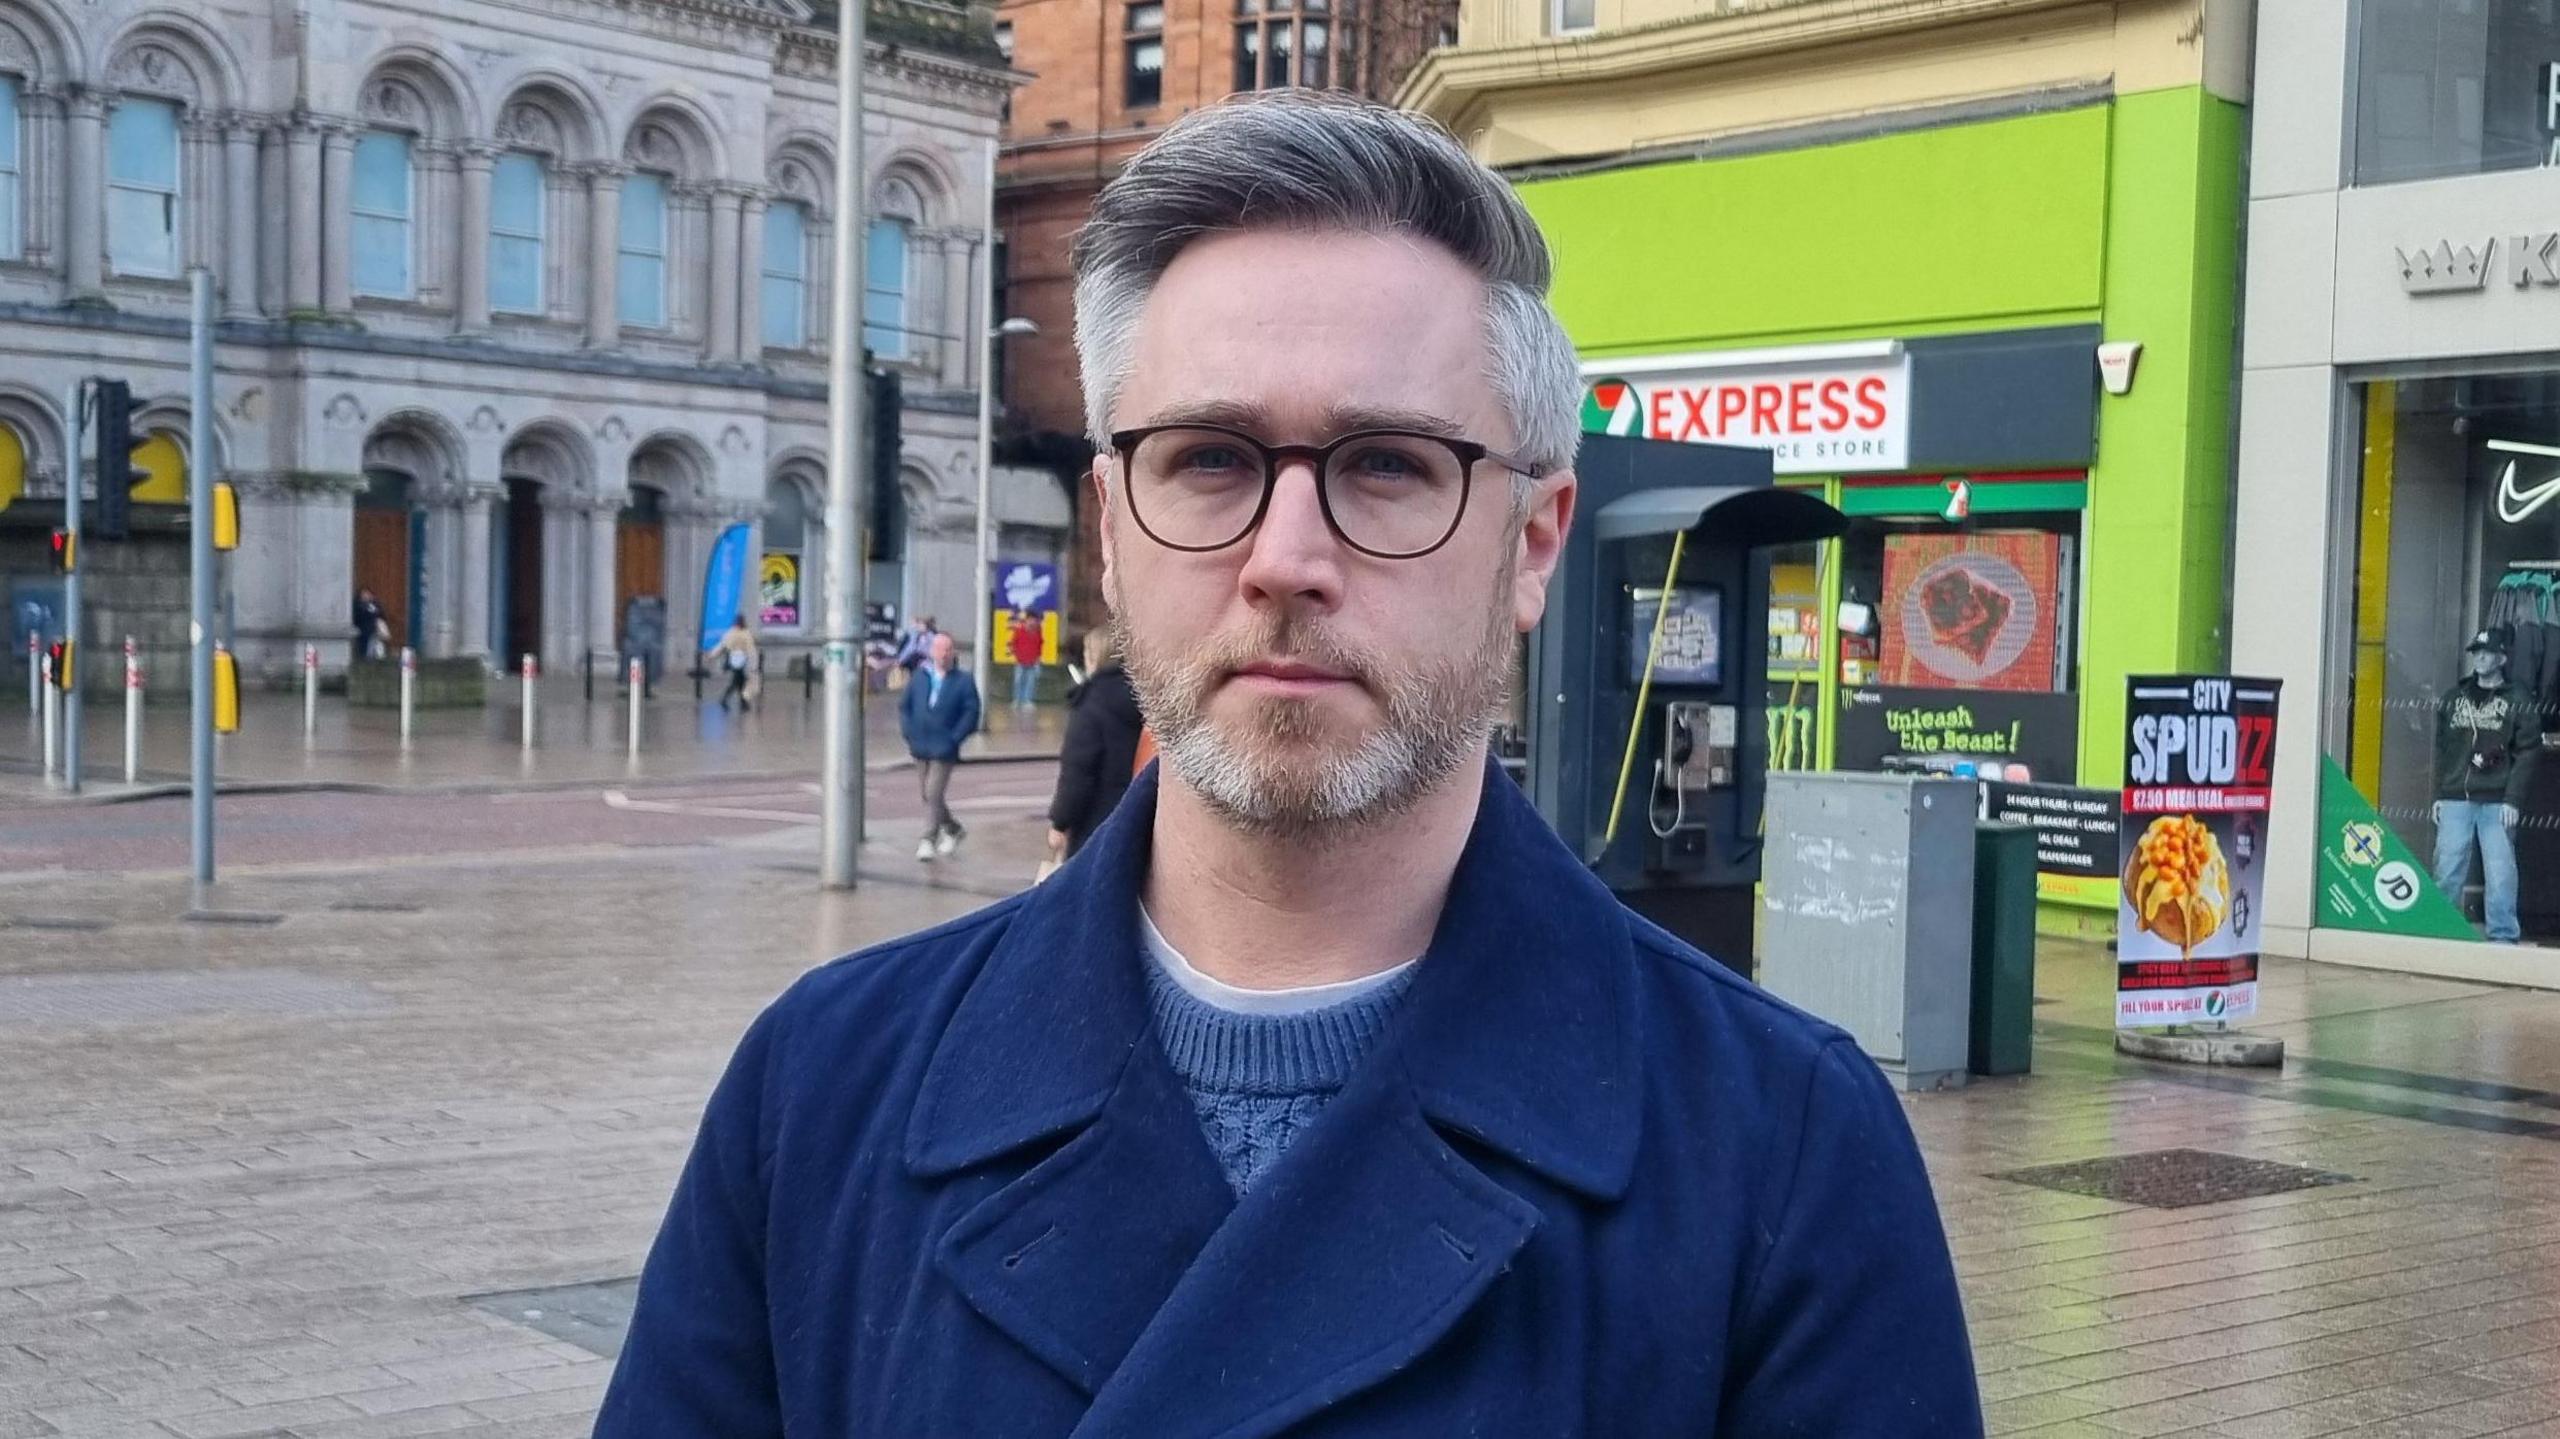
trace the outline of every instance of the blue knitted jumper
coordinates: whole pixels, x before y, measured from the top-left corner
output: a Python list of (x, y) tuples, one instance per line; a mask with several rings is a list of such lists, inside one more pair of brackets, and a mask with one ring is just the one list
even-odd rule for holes
[(1167, 973), (1167, 958), (1150, 955), (1145, 961), (1157, 1040), (1201, 1120), (1210, 1146), (1228, 1182), (1240, 1196), (1272, 1168), (1345, 1083), (1400, 1006), (1414, 967), (1406, 966), (1377, 987), (1343, 1002), (1291, 1014), (1254, 1014), (1225, 1009), (1193, 995)]

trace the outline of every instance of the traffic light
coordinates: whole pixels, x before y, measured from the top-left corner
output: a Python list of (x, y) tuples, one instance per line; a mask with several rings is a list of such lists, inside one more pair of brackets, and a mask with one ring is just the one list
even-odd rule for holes
[(868, 478), (870, 489), (868, 559), (891, 563), (904, 558), (905, 512), (901, 483), (902, 423), (903, 398), (901, 377), (894, 369), (865, 370), (868, 391), (866, 417), (869, 423)]
[(75, 688), (73, 670), (74, 647), (68, 639), (57, 639), (49, 646), (49, 651), (53, 680), (57, 689), (67, 692)]
[(68, 575), (76, 564), (75, 542), (70, 532), (62, 527), (51, 531), (50, 542), (51, 572), (60, 575)]
[(93, 381), (96, 449), (98, 512), (97, 532), (103, 538), (121, 541), (130, 535), (130, 492), (150, 478), (149, 473), (134, 466), (131, 455), (138, 442), (132, 427), (134, 408), (129, 386), (123, 381), (101, 379)]

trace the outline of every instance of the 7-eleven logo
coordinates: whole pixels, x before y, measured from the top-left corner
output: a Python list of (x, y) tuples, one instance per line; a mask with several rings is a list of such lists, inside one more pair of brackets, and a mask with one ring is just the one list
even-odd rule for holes
[(1582, 432), (1624, 437), (1638, 433), (1641, 419), (1641, 401), (1633, 386), (1623, 379), (1605, 378), (1594, 380), (1587, 389), (1582, 411)]

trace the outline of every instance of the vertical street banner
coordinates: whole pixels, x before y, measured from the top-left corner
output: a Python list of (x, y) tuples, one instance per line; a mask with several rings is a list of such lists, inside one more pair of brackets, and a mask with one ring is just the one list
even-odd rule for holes
[(706, 563), (699, 639), (694, 653), (699, 654), (716, 646), (742, 606), (742, 587), (745, 582), (750, 526), (737, 522), (725, 528), (714, 543)]
[(2119, 845), (2118, 1028), (2138, 1028), (2245, 1019), (2255, 1014), (2279, 681), (2193, 675), (2132, 677), (2128, 682), (2127, 747)]

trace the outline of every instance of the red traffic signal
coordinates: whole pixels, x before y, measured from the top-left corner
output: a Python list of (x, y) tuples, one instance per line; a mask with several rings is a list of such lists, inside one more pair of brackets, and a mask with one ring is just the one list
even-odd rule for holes
[(58, 574), (69, 574), (74, 567), (75, 557), (74, 539), (67, 529), (55, 528), (50, 534), (50, 556), (52, 572)]
[(49, 646), (49, 653), (53, 680), (56, 688), (65, 691), (74, 689), (73, 664), (73, 647), (69, 641), (58, 639)]

